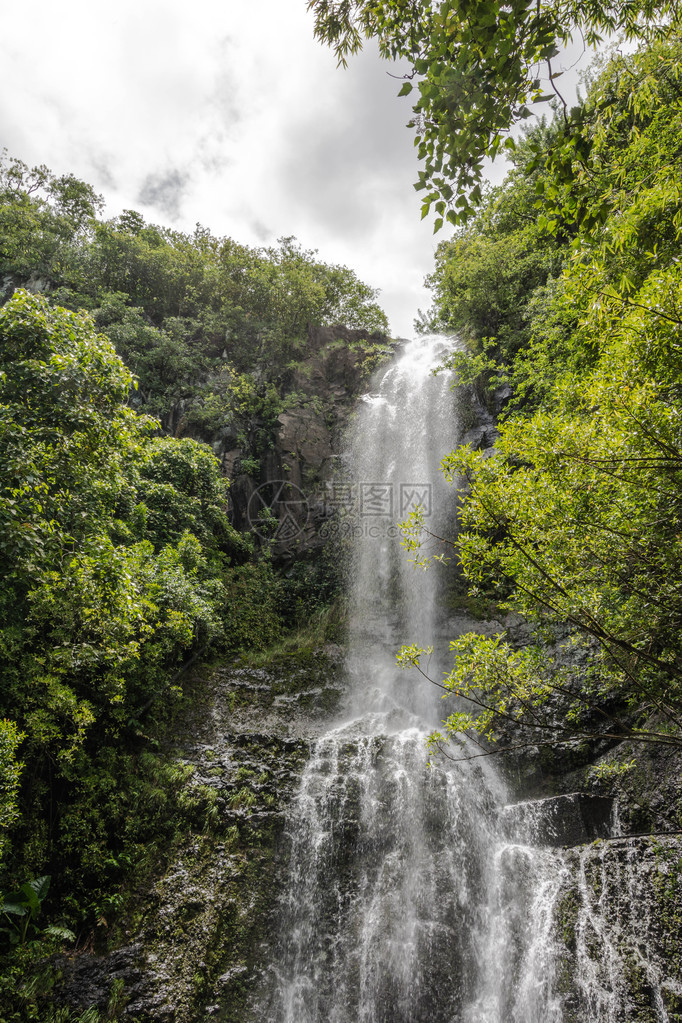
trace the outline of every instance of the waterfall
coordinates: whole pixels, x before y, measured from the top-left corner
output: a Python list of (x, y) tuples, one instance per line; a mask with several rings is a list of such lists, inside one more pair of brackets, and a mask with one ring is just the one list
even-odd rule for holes
[[(436, 678), (447, 663), (448, 624), (443, 618), (438, 572), (413, 568), (402, 548), (397, 524), (419, 502), (430, 530), (439, 536), (452, 530), (456, 494), (444, 484), (438, 464), (457, 444), (455, 399), (448, 373), (432, 374), (447, 348), (443, 338), (429, 337), (409, 342), (374, 382), (374, 390), (364, 397), (349, 436), (348, 470), (331, 494), (342, 512), (337, 524), (353, 536), (350, 635), (348, 658), (349, 698), (343, 714), (317, 739), (286, 822), (289, 874), (279, 899), (277, 927), (253, 1018), (274, 1023), (617, 1023), (619, 994), (615, 978), (605, 993), (618, 952), (601, 931), (600, 962), (589, 958), (587, 930), (598, 926), (599, 912), (590, 902), (583, 858), (576, 863), (562, 850), (534, 846), (520, 829), (501, 828), (499, 810), (508, 799), (503, 785), (486, 760), (460, 763), (438, 758), (429, 766), (424, 739), (450, 709), (440, 704), (439, 691), (413, 672), (396, 669), (395, 654), (402, 642), (435, 647), (429, 672)], [(572, 907), (576, 917), (574, 949), (562, 939), (557, 920)]]

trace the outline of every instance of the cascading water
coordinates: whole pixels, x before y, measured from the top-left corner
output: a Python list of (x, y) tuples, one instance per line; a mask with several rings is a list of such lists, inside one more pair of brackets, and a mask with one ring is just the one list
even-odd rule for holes
[[(602, 978), (567, 981), (566, 956), (556, 933), (557, 906), (577, 874), (561, 851), (536, 847), (500, 828), (498, 809), (506, 802), (505, 789), (485, 761), (464, 764), (439, 760), (428, 767), (424, 738), (442, 718), (437, 691), (410, 672), (397, 671), (394, 654), (405, 641), (435, 648), (430, 672), (436, 677), (446, 662), (441, 649), (449, 637), (440, 618), (436, 573), (413, 569), (401, 547), (397, 524), (419, 502), (434, 534), (452, 528), (454, 496), (439, 472), (440, 459), (456, 446), (456, 417), (448, 374), (432, 374), (447, 347), (441, 338), (424, 338), (409, 343), (376, 381), (376, 391), (364, 398), (350, 437), (350, 477), (338, 486), (354, 511), (338, 523), (354, 534), (348, 672), (351, 682), (346, 715), (317, 740), (288, 819), (289, 877), (281, 896), (278, 928), (253, 1019), (270, 1023), (563, 1023), (616, 1023), (617, 992), (607, 1005), (595, 995)], [(587, 930), (589, 911), (583, 907), (577, 929)], [(578, 933), (578, 961), (585, 942)]]

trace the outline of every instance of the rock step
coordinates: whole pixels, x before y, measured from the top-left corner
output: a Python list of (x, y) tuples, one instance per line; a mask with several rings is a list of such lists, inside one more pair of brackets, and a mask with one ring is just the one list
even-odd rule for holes
[(505, 833), (510, 840), (529, 844), (556, 847), (570, 847), (589, 843), (597, 839), (611, 838), (614, 834), (614, 800), (608, 797), (576, 792), (568, 794), (516, 803), (502, 807), (498, 814)]

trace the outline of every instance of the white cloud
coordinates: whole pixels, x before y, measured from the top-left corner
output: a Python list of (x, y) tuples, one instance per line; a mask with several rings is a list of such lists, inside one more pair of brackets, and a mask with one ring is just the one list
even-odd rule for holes
[(248, 244), (269, 244), (281, 235), (295, 234), (306, 248), (318, 248), (323, 259), (352, 266), (365, 281), (379, 287), (395, 333), (409, 333), (417, 307), (429, 305), (421, 280), (431, 269), (435, 244), (429, 222), (420, 223), (418, 196), (411, 187), (418, 169), (411, 134), (404, 126), (410, 115), (409, 102), (395, 98), (399, 86), (371, 46), (344, 71), (336, 69), (334, 55), (315, 41), (304, 0), (145, 0), (61, 0), (33, 0), (27, 13), (16, 4), (4, 12), (0, 50), (0, 143), (21, 159), (80, 176), (104, 194), (110, 216), (127, 207), (139, 209), (151, 220), (190, 231), (196, 222)]

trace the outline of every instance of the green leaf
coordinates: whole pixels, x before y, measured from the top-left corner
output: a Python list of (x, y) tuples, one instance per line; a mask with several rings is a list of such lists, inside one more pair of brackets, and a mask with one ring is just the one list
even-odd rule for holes
[(76, 935), (70, 929), (55, 925), (49, 925), (43, 929), (41, 933), (44, 935), (60, 939), (64, 941), (76, 941)]
[(39, 878), (31, 880), (28, 883), (30, 887), (35, 893), (40, 902), (44, 901), (49, 889), (51, 877), (48, 874)]
[(20, 916), (26, 916), (28, 911), (27, 912), (26, 906), (16, 902), (4, 902), (0, 908), (0, 912)]
[(24, 904), (28, 906), (33, 916), (38, 914), (40, 907), (40, 900), (32, 882), (27, 882), (20, 887), (20, 891), (25, 895)]

